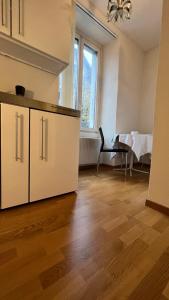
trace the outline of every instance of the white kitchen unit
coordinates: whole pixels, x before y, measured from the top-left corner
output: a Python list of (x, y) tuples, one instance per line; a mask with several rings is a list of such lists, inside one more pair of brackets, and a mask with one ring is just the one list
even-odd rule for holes
[(29, 109), (17, 106), (5, 104), (1, 104), (1, 207), (2, 209), (26, 203), (28, 203), (29, 187), (29, 134)]
[(69, 64), (70, 54), (70, 49), (72, 45), (73, 31), (73, 0), (64, 0), (60, 1), (52, 0), (45, 1), (39, 0), (0, 0), (0, 54), (6, 55), (12, 58), (39, 68), (57, 75)]
[(72, 0), (63, 0), (59, 1), (53, 0), (44, 1), (40, 0), (12, 0), (12, 36), (16, 39), (61, 60), (65, 62), (69, 63), (70, 50), (72, 38), (73, 11)]
[(0, 9), (1, 7), (0, 12), (0, 32), (1, 32), (5, 34), (10, 35), (11, 31), (10, 24), (11, 26), (10, 10), (10, 0), (1, 0)]
[(52, 197), (76, 191), (78, 187), (79, 146), (80, 124), (80, 111), (26, 98), (0, 92), (0, 138), (1, 145), (0, 149), (1, 163), (1, 209), (7, 208)]
[(46, 198), (71, 192), (77, 190), (78, 184), (79, 147), (79, 141), (80, 123), (79, 118), (69, 117), (68, 116), (35, 110), (31, 110), (30, 113), (30, 200), (31, 202)]

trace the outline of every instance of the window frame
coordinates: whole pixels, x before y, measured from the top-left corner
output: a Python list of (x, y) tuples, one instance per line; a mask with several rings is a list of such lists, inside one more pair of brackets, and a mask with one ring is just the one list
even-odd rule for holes
[(82, 91), (83, 71), (83, 53), (84, 45), (86, 45), (93, 49), (93, 50), (97, 52), (97, 58), (98, 62), (97, 67), (97, 72), (96, 91), (95, 109), (94, 124), (94, 128), (82, 128), (81, 126), (80, 130), (82, 134), (83, 135), (91, 133), (92, 134), (96, 134), (98, 133), (98, 129), (100, 118), (99, 114), (100, 100), (100, 92), (101, 88), (100, 86), (101, 60), (101, 46), (95, 43), (94, 41), (87, 37), (82, 33), (78, 31), (76, 31), (75, 38), (73, 39), (78, 39), (79, 43), (79, 64), (78, 83), (78, 95), (75, 103), (76, 107), (77, 108), (81, 110), (82, 104)]

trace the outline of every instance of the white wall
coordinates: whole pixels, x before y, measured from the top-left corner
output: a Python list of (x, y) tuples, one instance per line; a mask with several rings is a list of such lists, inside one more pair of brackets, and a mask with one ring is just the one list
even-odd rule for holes
[(169, 42), (168, 38), (169, 34), (169, 0), (164, 0), (162, 30), (160, 49), (159, 69), (158, 74), (157, 85), (157, 89), (155, 111), (154, 141), (152, 159), (152, 164), (150, 180), (149, 195), (149, 199), (154, 202), (169, 208), (169, 144)]
[(6, 92), (11, 92), (15, 93), (15, 85), (19, 84), (24, 86), (27, 91), (26, 96), (39, 100), (56, 104), (58, 97), (58, 80), (56, 76), (43, 71), (27, 65), (16, 61), (4, 56), (0, 56), (0, 90)]
[(103, 66), (102, 79), (102, 91), (101, 96), (102, 100), (101, 107), (101, 124), (108, 143), (110, 138), (112, 138), (112, 134), (116, 129), (116, 117), (118, 92), (118, 88), (119, 66), (119, 41), (117, 40), (113, 40), (112, 42), (108, 44), (103, 47), (103, 57), (102, 62)]
[[(118, 40), (114, 40), (108, 44), (103, 47), (103, 57), (102, 62), (103, 66), (102, 83), (102, 92), (101, 97), (102, 101), (101, 108), (101, 125), (104, 133), (105, 139), (105, 143), (107, 147), (112, 147), (112, 140), (113, 134), (116, 130), (116, 118), (118, 94), (118, 88), (119, 80), (118, 82), (119, 72), (119, 49), (120, 45)], [(103, 162), (107, 164), (110, 163), (110, 154), (104, 154)]]
[(58, 92), (60, 93), (59, 98), (58, 104), (62, 106), (71, 108), (76, 109), (78, 108), (76, 106), (75, 108), (75, 103), (73, 103), (73, 80), (74, 62), (73, 64), (74, 56), (74, 41), (75, 35), (76, 17), (75, 13), (76, 9), (76, 6), (74, 2), (73, 5), (74, 8), (72, 12), (73, 15), (72, 16), (73, 21), (71, 22), (73, 23), (72, 30), (72, 41), (70, 49), (69, 60), (69, 64), (67, 68), (60, 74), (60, 80), (61, 90)]
[(144, 52), (131, 40), (123, 34), (121, 34), (120, 39), (120, 45), (119, 68), (119, 82), (118, 93), (117, 110), (116, 133), (127, 133), (133, 130), (138, 130), (139, 124), (139, 116), (141, 96), (142, 82), (143, 74)]
[(139, 130), (144, 133), (152, 133), (154, 124), (154, 119), (155, 101), (156, 93), (157, 77), (158, 73), (159, 53), (159, 48), (157, 47), (145, 53), (144, 62), (143, 76), (142, 91), (140, 105), (140, 121)]

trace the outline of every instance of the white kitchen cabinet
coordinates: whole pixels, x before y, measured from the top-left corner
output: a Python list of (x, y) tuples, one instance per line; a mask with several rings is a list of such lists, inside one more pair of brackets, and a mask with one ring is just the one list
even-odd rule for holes
[(10, 19), (11, 21), (10, 12), (10, 0), (1, 0), (0, 3), (0, 32), (4, 33), (8, 35), (10, 35), (11, 31), (10, 30), (10, 24), (11, 26)]
[(16, 60), (30, 65), (37, 68), (48, 72), (57, 76), (66, 68), (69, 63), (70, 54), (72, 45), (73, 29), (74, 19), (73, 4), (72, 0), (51, 0), (47, 1), (43, 0), (0, 0), (0, 54), (10, 57)]
[(12, 37), (28, 45), (46, 53), (69, 64), (70, 49), (72, 38), (73, 14), (73, 9), (72, 0), (51, 0), (47, 1), (43, 0), (12, 0)]
[(28, 202), (29, 188), (28, 190), (29, 185), (28, 180), (29, 182), (29, 109), (17, 106), (5, 104), (1, 104), (1, 207), (2, 209), (26, 203)]
[(31, 202), (75, 191), (78, 185), (78, 174), (79, 152), (79, 141), (80, 123), (79, 118), (75, 118), (62, 115), (35, 110), (31, 110), (30, 113), (30, 200)]

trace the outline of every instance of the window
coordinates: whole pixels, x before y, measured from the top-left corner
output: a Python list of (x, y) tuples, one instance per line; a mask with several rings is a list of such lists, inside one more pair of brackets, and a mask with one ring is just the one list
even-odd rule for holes
[(74, 44), (74, 77), (73, 96), (73, 100), (76, 104), (75, 106), (81, 108), (81, 130), (97, 130), (97, 112), (98, 100), (97, 102), (98, 94), (98, 79), (99, 57), (99, 49), (98, 49), (90, 43), (80, 37), (76, 37)]

